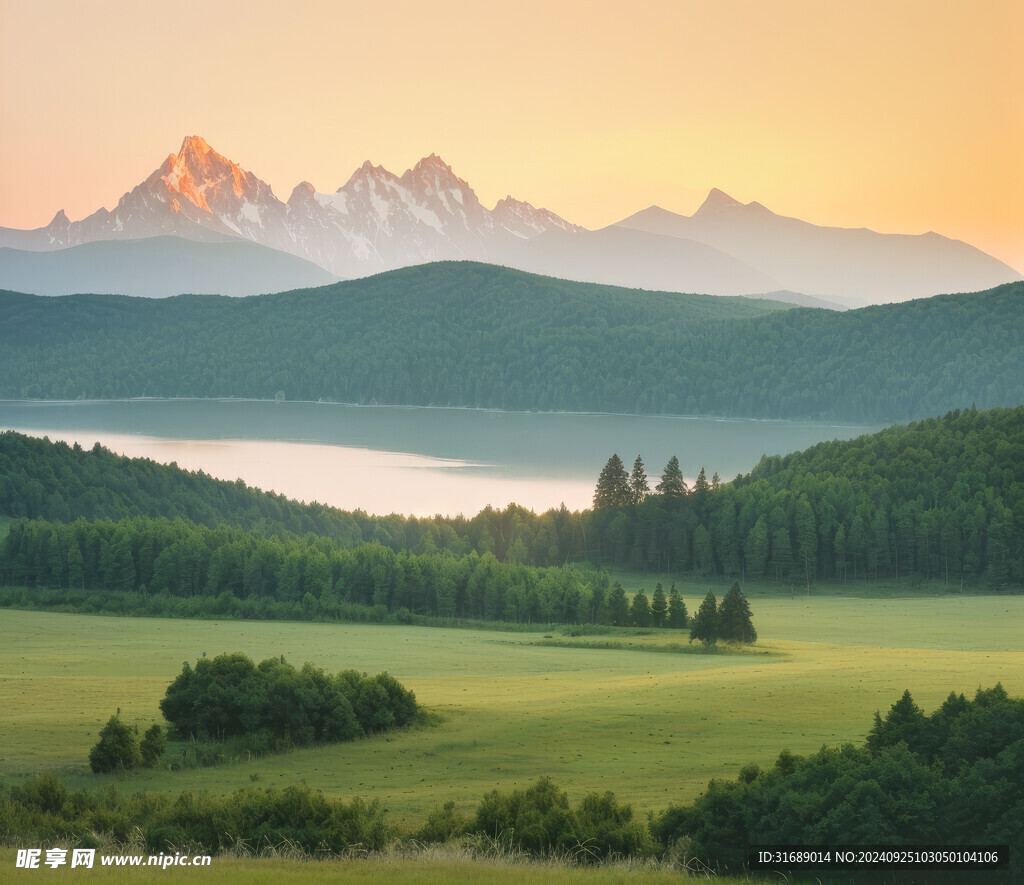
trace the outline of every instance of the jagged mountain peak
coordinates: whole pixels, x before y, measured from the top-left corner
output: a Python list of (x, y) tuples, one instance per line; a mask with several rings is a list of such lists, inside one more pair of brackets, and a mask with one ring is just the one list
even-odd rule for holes
[(704, 213), (726, 209), (737, 208), (744, 208), (743, 204), (718, 188), (712, 188), (694, 217)]
[(368, 181), (391, 181), (396, 180), (396, 176), (381, 165), (374, 165), (368, 158), (359, 168), (354, 171), (345, 184), (338, 188), (337, 194), (350, 189), (359, 182)]
[(191, 135), (184, 138), (179, 152), (179, 156), (190, 153), (203, 157), (213, 150), (203, 137), (196, 135)]
[(414, 167), (414, 171), (418, 169), (427, 168), (443, 169), (451, 172), (451, 167), (437, 154), (432, 152), (430, 155), (419, 160)]
[(304, 180), (294, 187), (288, 202), (290, 204), (301, 198), (305, 198), (310, 199), (315, 197), (316, 189), (312, 183)]

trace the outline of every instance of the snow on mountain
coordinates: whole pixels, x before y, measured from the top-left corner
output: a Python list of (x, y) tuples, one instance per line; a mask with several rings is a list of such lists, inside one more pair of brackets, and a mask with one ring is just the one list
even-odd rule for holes
[(513, 234), (503, 200), (495, 213), (482, 206), (472, 188), (433, 153), (399, 176), (366, 161), (336, 193), (320, 193), (307, 181), (296, 186), (287, 202), (279, 201), (268, 184), (212, 148), (201, 136), (190, 136), (145, 181), (124, 195), (112, 211), (101, 209), (81, 221), (69, 222), (62, 210), (47, 227), (32, 231), (0, 231), (0, 245), (26, 250), (53, 250), (101, 240), (174, 236), (187, 239), (221, 241), (238, 238), (301, 256), (340, 276), (361, 276), (401, 266), (452, 258), (487, 260), (496, 239), (536, 235), (554, 226), (564, 230), (578, 229), (546, 210), (536, 210), (522, 202), (536, 221), (521, 221)]
[(0, 246), (25, 251), (49, 251), (98, 241), (170, 237), (209, 242), (246, 241), (296, 255), (344, 279), (437, 260), (462, 259), (486, 261), (583, 281), (714, 294), (751, 294), (782, 289), (834, 298), (885, 301), (949, 291), (982, 289), (1019, 277), (1012, 269), (968, 245), (932, 234), (915, 237), (822, 227), (777, 215), (758, 203), (744, 204), (715, 188), (692, 218), (652, 207), (601, 231), (586, 231), (551, 212), (507, 196), (490, 210), (483, 206), (471, 186), (433, 153), (399, 176), (367, 161), (335, 192), (320, 192), (308, 181), (295, 186), (286, 203), (277, 198), (268, 184), (216, 151), (200, 136), (190, 136), (146, 180), (121, 197), (113, 211), (103, 209), (72, 223), (61, 210), (47, 226), (30, 232), (0, 228)]

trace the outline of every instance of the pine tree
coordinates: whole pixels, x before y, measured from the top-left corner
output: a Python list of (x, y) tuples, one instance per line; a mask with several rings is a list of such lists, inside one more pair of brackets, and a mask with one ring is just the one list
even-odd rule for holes
[(630, 610), (630, 615), (632, 623), (636, 626), (641, 627), (647, 627), (651, 625), (651, 609), (649, 601), (643, 589), (639, 589), (634, 596)]
[(927, 717), (914, 701), (908, 688), (897, 703), (893, 705), (884, 720), (876, 710), (874, 724), (867, 737), (866, 748), (875, 753), (886, 747), (894, 746), (903, 740), (912, 750), (919, 748), (927, 723)]
[(794, 518), (797, 552), (797, 561), (804, 577), (806, 586), (809, 591), (811, 581), (816, 572), (817, 550), (817, 526), (813, 508), (805, 495), (801, 495), (796, 506)]
[(621, 507), (628, 506), (633, 500), (629, 482), (629, 476), (618, 454), (613, 454), (604, 467), (600, 475), (593, 499), (594, 509)]
[(656, 487), (657, 492), (669, 498), (679, 498), (685, 496), (687, 492), (687, 487), (679, 463), (677, 456), (673, 455), (663, 471), (661, 481)]
[(748, 575), (755, 578), (761, 578), (765, 574), (769, 551), (767, 522), (763, 512), (748, 534), (745, 550), (746, 564), (746, 570)]
[(718, 636), (724, 640), (745, 643), (756, 643), (757, 635), (753, 626), (749, 605), (737, 582), (733, 584), (723, 599), (718, 611)]
[(635, 460), (630, 479), (630, 488), (633, 503), (637, 504), (642, 503), (650, 492), (647, 475), (645, 471), (645, 466), (640, 455), (638, 455)]
[(608, 623), (614, 626), (628, 626), (630, 619), (630, 609), (621, 583), (616, 581), (609, 594), (607, 604), (607, 617)]
[(665, 595), (661, 584), (657, 583), (652, 596), (651, 605), (651, 615), (653, 626), (657, 627), (661, 627), (665, 626), (668, 614), (668, 609)]
[(833, 545), (835, 560), (836, 577), (841, 578), (845, 581), (846, 577), (847, 555), (847, 547), (846, 536), (844, 527), (841, 523), (836, 530), (833, 541)]
[(684, 601), (672, 583), (669, 596), (668, 625), (670, 628), (683, 629), (687, 627), (689, 620), (688, 612)]
[(701, 467), (700, 471), (694, 485), (693, 494), (696, 505), (697, 513), (699, 519), (703, 520), (707, 512), (707, 504), (711, 489), (710, 485), (706, 476), (705, 468)]
[(697, 612), (691, 620), (691, 627), (690, 642), (696, 639), (701, 641), (706, 645), (713, 645), (718, 639), (718, 614), (717, 601), (712, 590), (709, 589)]

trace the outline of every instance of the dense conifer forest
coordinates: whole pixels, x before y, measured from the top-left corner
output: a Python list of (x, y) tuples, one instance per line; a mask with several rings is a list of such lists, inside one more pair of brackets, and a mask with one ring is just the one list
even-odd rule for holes
[(47, 298), (0, 292), (0, 398), (237, 397), (366, 403), (779, 418), (817, 418), (879, 423), (917, 419), (968, 406), (1014, 406), (1024, 401), (1024, 284), (1010, 284), (983, 293), (943, 296), (840, 313), (810, 309), (786, 309), (778, 302), (650, 292), (567, 282), (487, 265), (451, 262), (411, 268), (324, 288), (239, 299), (210, 296), (182, 296), (158, 300), (92, 295)]
[[(100, 447), (84, 450), (8, 432), (0, 435), (0, 514), (15, 518), (0, 548), (0, 579), (9, 586), (30, 588), (25, 604), (66, 605), (82, 610), (142, 611), (159, 614), (378, 620), (415, 615), (492, 620), (628, 623), (606, 574), (591, 565), (616, 564), (682, 575), (765, 580), (808, 587), (820, 580), (867, 584), (880, 579), (939, 580), (950, 588), (1019, 588), (1024, 581), (1024, 406), (1016, 409), (956, 412), (849, 441), (822, 443), (800, 454), (766, 457), (748, 474), (724, 483), (700, 473), (692, 489), (681, 479), (676, 458), (668, 463), (653, 493), (639, 457), (630, 478), (619, 460), (611, 478), (623, 486), (607, 494), (608, 468), (596, 485), (594, 510), (534, 513), (512, 505), (502, 511), (488, 509), (471, 518), (376, 517), (294, 502), (210, 477), (111, 454)], [(666, 606), (664, 590), (653, 608)]]

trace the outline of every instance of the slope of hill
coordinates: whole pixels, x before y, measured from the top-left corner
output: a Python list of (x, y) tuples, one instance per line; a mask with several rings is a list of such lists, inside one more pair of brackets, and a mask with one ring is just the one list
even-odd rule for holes
[(781, 308), (780, 303), (633, 291), (554, 280), (478, 263), (436, 263), (318, 289), (241, 299), (189, 295), (159, 301), (99, 295), (44, 299), (10, 293), (0, 297), (0, 397), (61, 399), (157, 396), (276, 398), (521, 409), (689, 414), (771, 418), (825, 418), (868, 424), (908, 420), (971, 405), (982, 407), (1014, 405), (1024, 401), (1024, 284), (1012, 284), (980, 294), (946, 296), (844, 312)]
[(336, 277), (314, 264), (292, 255), (252, 243), (234, 239), (217, 242), (203, 242), (168, 236), (134, 240), (99, 241), (55, 251), (26, 251), (0, 247), (0, 278), (9, 289), (40, 295), (65, 295), (82, 292), (124, 294), (145, 297), (162, 297), (186, 293), (242, 296), (325, 285), (339, 281)]

